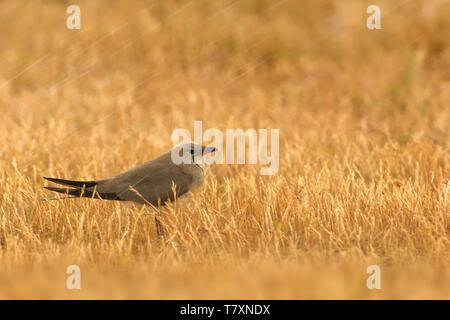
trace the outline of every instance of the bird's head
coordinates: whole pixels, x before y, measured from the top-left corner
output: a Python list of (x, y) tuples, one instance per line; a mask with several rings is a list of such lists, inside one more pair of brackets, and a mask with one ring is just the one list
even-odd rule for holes
[(216, 151), (217, 149), (211, 146), (207, 146), (207, 147), (193, 143), (185, 143), (175, 147), (172, 152), (172, 160), (174, 160), (174, 156), (178, 157), (184, 161), (181, 162), (185, 164), (190, 163), (196, 163), (202, 156)]

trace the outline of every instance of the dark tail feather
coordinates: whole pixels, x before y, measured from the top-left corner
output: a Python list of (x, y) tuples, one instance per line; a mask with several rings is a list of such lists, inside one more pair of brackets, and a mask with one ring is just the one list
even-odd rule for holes
[(123, 200), (118, 197), (115, 193), (98, 193), (97, 191), (87, 190), (83, 188), (78, 188), (74, 189), (70, 188), (61, 188), (48, 186), (44, 186), (45, 189), (55, 192), (65, 194), (71, 196), (75, 198), (81, 197), (92, 198), (107, 200)]
[(87, 197), (90, 192), (90, 194), (91, 198), (93, 193), (94, 192), (90, 191), (81, 189), (58, 188), (59, 187), (44, 186), (44, 188), (51, 191), (68, 195), (75, 197), (79, 197), (84, 196), (82, 197)]
[[(52, 182), (66, 186), (81, 188), (88, 188), (96, 186), (99, 183), (96, 181), (76, 181), (61, 179), (56, 178), (44, 177), (44, 179), (45, 179)], [(59, 191), (54, 191), (57, 192)]]

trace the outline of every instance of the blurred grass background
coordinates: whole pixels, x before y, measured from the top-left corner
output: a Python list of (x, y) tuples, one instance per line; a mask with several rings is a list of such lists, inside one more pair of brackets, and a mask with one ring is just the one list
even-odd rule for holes
[[(449, 1), (376, 1), (381, 8), (382, 30), (366, 29), (367, 7), (374, 1), (275, 1), (252, 0), (134, 1), (76, 1), (81, 9), (81, 30), (66, 29), (68, 1), (0, 1), (0, 142), (0, 284), (3, 298), (449, 298), (449, 216), (450, 36)], [(169, 232), (169, 240), (161, 244), (155, 236), (152, 212), (131, 205), (84, 200), (43, 202), (49, 195), (42, 190), (42, 176), (88, 179), (108, 177), (171, 149), (170, 133), (177, 128), (192, 129), (194, 120), (202, 120), (205, 128), (280, 128), (280, 172), (272, 177), (261, 177), (257, 166), (214, 166), (209, 169), (205, 187), (189, 201), (166, 209), (162, 219)], [(67, 265), (79, 264), (82, 272), (82, 289), (76, 292), (65, 289)], [(366, 286), (368, 264), (380, 264), (382, 272), (382, 289), (370, 291)]]

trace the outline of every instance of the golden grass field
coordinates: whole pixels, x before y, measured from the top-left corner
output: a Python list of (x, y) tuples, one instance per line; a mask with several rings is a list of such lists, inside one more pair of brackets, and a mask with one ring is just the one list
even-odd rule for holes
[[(90, 299), (95, 298), (234, 298), (299, 299), (450, 298), (450, 1), (343, 1), (247, 0), (137, 1), (76, 1), (81, 9), (81, 30), (66, 29), (66, 1), (0, 1), (0, 298)], [(92, 179), (109, 177), (172, 149), (171, 132), (177, 128), (192, 129), (194, 120), (202, 120), (205, 128), (280, 128), (280, 170), (275, 176), (261, 176), (257, 165), (214, 165), (209, 168), (204, 187), (187, 200), (168, 207), (159, 214), (169, 236), (164, 242), (156, 236), (153, 211), (129, 204), (86, 199), (44, 201), (55, 196), (43, 190), (43, 175), (75, 179)], [(366, 7), (371, 4), (381, 5), (383, 30), (366, 29)], [(73, 263), (81, 266), (81, 290), (66, 290), (66, 268)], [(366, 268), (373, 263), (382, 267), (381, 290), (368, 290)]]

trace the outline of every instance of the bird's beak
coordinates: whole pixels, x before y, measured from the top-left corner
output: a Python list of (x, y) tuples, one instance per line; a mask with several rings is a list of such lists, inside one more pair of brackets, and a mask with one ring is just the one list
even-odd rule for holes
[(206, 154), (211, 153), (216, 151), (218, 150), (214, 147), (204, 147), (203, 150), (203, 154)]

